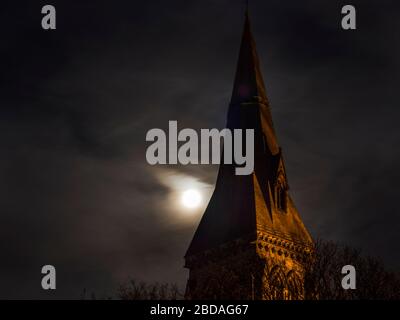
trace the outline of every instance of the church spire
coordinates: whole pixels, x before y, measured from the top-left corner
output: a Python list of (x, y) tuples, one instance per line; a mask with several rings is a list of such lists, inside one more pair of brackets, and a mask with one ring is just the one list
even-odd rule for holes
[(214, 192), (207, 207), (186, 254), (186, 265), (190, 267), (191, 263), (191, 257), (229, 242), (244, 238), (255, 239), (258, 231), (268, 232), (286, 237), (295, 241), (309, 241), (310, 237), (301, 220), (288, 193), (288, 187), (282, 153), (277, 141), (256, 48), (255, 42), (252, 35), (248, 10), (246, 10), (245, 20), (231, 101), (228, 111), (227, 128), (232, 129), (254, 129), (254, 172), (247, 176), (235, 176), (235, 166), (231, 164), (221, 164)]
[[(266, 143), (271, 154), (275, 155), (279, 153), (279, 145), (276, 136), (270, 110), (269, 102), (267, 97), (259, 60), (254, 39), (252, 34), (249, 13), (247, 4), (245, 15), (245, 19), (236, 71), (229, 112), (228, 113), (228, 127), (232, 129), (237, 127), (237, 122), (239, 117), (243, 118), (242, 111), (240, 106), (255, 104), (259, 105), (258, 112), (261, 114), (256, 122), (260, 121), (260, 126)], [(255, 128), (254, 122), (248, 127)]]
[[(263, 290), (270, 285), (265, 283), (264, 272), (269, 272), (271, 266), (285, 264), (294, 275), (297, 271), (296, 267), (303, 259), (302, 254), (307, 253), (312, 241), (289, 194), (289, 188), (281, 149), (278, 145), (255, 44), (251, 30), (248, 9), (246, 9), (245, 20), (231, 101), (228, 111), (227, 129), (254, 129), (254, 171), (249, 175), (235, 175), (235, 164), (221, 164), (219, 170), (214, 192), (199, 224), (185, 256), (185, 267), (190, 269), (189, 277), (185, 296), (190, 299), (211, 299), (216, 297), (241, 299), (264, 298)], [(285, 270), (283, 274), (289, 274), (289, 270)], [(278, 290), (282, 290), (281, 283)]]
[(245, 14), (245, 20), (241, 44), (234, 85), (231, 101), (231, 104), (254, 101), (254, 99), (260, 100), (265, 103), (267, 100), (263, 78), (261, 73), (259, 60), (254, 39), (252, 34), (248, 9), (248, 4), (247, 2)]

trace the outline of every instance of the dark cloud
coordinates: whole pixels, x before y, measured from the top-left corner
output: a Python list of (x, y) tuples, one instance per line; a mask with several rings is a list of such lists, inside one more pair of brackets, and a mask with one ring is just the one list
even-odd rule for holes
[[(112, 295), (120, 282), (130, 277), (150, 281), (174, 281), (183, 286), (187, 276), (182, 259), (200, 217), (182, 219), (168, 200), (172, 188), (160, 180), (160, 173), (174, 172), (193, 177), (204, 183), (214, 184), (217, 167), (207, 166), (153, 168), (145, 162), (146, 130), (157, 127), (166, 128), (169, 120), (178, 120), (181, 127), (206, 128), (223, 127), (231, 92), (243, 20), (243, 3), (239, 1), (152, 1), (148, 3), (127, 1), (52, 1), (57, 9), (57, 31), (43, 31), (40, 27), (42, 1), (2, 5), (0, 16), (1, 41), (0, 46), (0, 118), (2, 154), (0, 158), (0, 248), (2, 252), (0, 298), (79, 298), (85, 288), (102, 296)], [(388, 1), (352, 1), (357, 9), (358, 29), (354, 32), (340, 30), (340, 1), (285, 1), (251, 1), (251, 17), (278, 136), (284, 152), (293, 196), (307, 226), (313, 235), (346, 242), (383, 257), (392, 267), (400, 267), (397, 203), (400, 153), (397, 148), (399, 137), (397, 120), (400, 115), (398, 94), (399, 76), (398, 6)], [(40, 267), (45, 264), (55, 264), (58, 274), (58, 288), (54, 294), (40, 289)]]

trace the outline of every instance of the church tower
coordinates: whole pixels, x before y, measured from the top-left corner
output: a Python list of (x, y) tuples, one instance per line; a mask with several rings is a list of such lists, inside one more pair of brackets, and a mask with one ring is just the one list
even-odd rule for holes
[(187, 299), (302, 299), (303, 289), (302, 265), (310, 255), (312, 248), (312, 240), (301, 219), (289, 194), (289, 188), (282, 151), (276, 136), (254, 40), (251, 31), (248, 13), (246, 11), (244, 27), (236, 73), (227, 119), (227, 129), (254, 129), (254, 172), (249, 175), (235, 175), (235, 165), (221, 163), (214, 192), (185, 255), (185, 267), (190, 270), (185, 295)]

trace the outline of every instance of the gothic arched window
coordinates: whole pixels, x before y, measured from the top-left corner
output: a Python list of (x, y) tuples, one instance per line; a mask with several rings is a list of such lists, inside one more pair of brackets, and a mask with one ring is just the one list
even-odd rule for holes
[(286, 277), (287, 294), (286, 299), (289, 300), (297, 300), (302, 299), (304, 295), (304, 291), (302, 281), (300, 275), (296, 272), (292, 270), (290, 271), (289, 271)]
[(285, 300), (285, 275), (282, 269), (278, 266), (274, 266), (270, 271), (267, 267), (264, 271), (263, 284), (263, 299), (268, 300)]

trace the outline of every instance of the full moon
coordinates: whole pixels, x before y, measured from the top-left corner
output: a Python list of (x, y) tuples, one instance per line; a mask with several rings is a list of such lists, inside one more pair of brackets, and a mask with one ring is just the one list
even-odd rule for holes
[(201, 201), (201, 195), (198, 191), (193, 189), (190, 189), (183, 192), (181, 199), (183, 205), (188, 208), (195, 208), (199, 206)]

